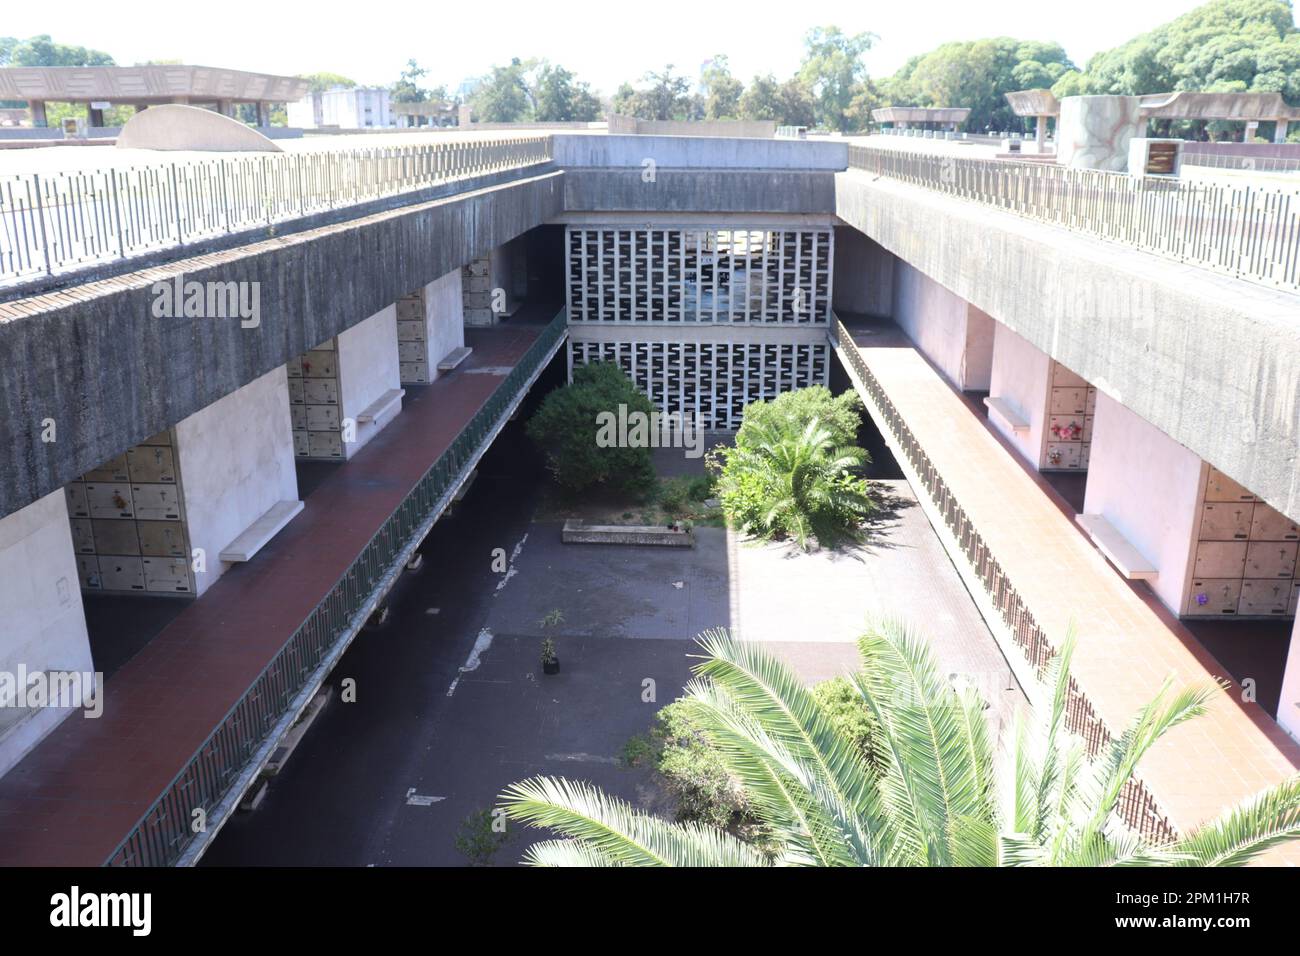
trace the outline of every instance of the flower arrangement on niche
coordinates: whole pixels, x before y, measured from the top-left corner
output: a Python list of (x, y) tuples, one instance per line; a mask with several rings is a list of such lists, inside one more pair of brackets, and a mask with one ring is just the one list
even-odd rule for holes
[(1082, 428), (1079, 423), (1074, 420), (1066, 424), (1055, 424), (1051, 426), (1050, 430), (1054, 437), (1061, 441), (1075, 441), (1082, 433)]

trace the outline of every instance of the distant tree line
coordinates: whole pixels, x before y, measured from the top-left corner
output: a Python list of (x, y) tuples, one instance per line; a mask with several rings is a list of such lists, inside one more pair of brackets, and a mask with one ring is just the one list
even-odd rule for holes
[[(802, 61), (792, 77), (758, 74), (747, 84), (732, 73), (727, 55), (714, 55), (694, 74), (676, 71), (672, 63), (619, 86), (606, 101), (573, 71), (547, 60), (514, 58), (461, 85), (453, 94), (445, 86), (424, 87), (427, 71), (412, 58), (389, 88), (394, 102), (444, 101), (454, 105), (467, 102), (481, 122), (595, 121), (612, 112), (648, 119), (748, 119), (852, 133), (872, 128), (871, 110), (886, 105), (970, 107), (967, 130), (1028, 129), (1032, 120), (1015, 117), (1005, 100), (1007, 91), (1049, 87), (1058, 97), (1086, 94), (1144, 94), (1184, 90), (1278, 92), (1292, 105), (1300, 105), (1300, 37), (1290, 0), (1213, 0), (1114, 49), (1095, 54), (1082, 69), (1070, 60), (1060, 43), (1000, 37), (946, 43), (910, 59), (892, 77), (870, 78), (863, 59), (877, 37), (871, 33), (848, 34), (833, 26), (815, 28), (804, 35)], [(0, 38), (0, 65), (114, 65), (109, 53), (56, 43), (45, 35), (28, 39)], [(1188, 135), (1219, 135), (1231, 124), (1165, 124), (1162, 131)], [(313, 90), (356, 86), (356, 81), (336, 73), (306, 74)], [(1300, 128), (1290, 138), (1300, 141)]]

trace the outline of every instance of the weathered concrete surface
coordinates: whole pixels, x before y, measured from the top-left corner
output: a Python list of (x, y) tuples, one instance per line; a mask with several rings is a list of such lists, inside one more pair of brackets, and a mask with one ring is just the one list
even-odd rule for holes
[(639, 546), (684, 547), (694, 547), (694, 538), (688, 530), (677, 530), (663, 526), (639, 525), (632, 526), (590, 525), (579, 519), (567, 519), (563, 525), (561, 537), (564, 544), (605, 544)]
[(835, 209), (835, 173), (827, 171), (656, 168), (653, 181), (646, 181), (647, 174), (639, 168), (571, 169), (565, 170), (565, 209), (573, 212), (596, 211), (601, 212), (642, 211), (655, 212), (764, 213), (831, 214)]
[(557, 166), (567, 169), (583, 167), (631, 167), (641, 170), (651, 163), (659, 170), (665, 168), (838, 171), (848, 168), (847, 142), (648, 135), (612, 135), (602, 136), (557, 134), (554, 138), (553, 159)]
[(1300, 437), (1300, 297), (1279, 292), (998, 211), (857, 172), (837, 175), (837, 213), (842, 219), (1031, 342), (1294, 519), (1300, 520), (1300, 486), (1297, 482), (1297, 453)]
[[(141, 440), (191, 414), (468, 261), (550, 219), (562, 211), (561, 173), (550, 171), (524, 179), (185, 260), (0, 306), (0, 446), (10, 450), (0, 461), (0, 514), (10, 513)], [(260, 325), (243, 329), (239, 319), (155, 318), (151, 313), (151, 284), (179, 276), (199, 282), (259, 282)], [(41, 441), (43, 420), (56, 422), (57, 441)]]

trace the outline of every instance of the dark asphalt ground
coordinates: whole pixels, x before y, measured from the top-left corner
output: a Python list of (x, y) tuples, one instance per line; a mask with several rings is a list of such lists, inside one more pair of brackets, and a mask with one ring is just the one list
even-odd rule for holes
[[(582, 607), (567, 607), (563, 624), (541, 625), (556, 598), (547, 592), (550, 557), (559, 551), (559, 528), (530, 525), (541, 491), (540, 466), (521, 431), (524, 411), (491, 448), (466, 499), (437, 524), (422, 547), (424, 566), (407, 573), (391, 595), (389, 620), (359, 636), (328, 680), (336, 691), (256, 811), (238, 814), (218, 835), (200, 865), (417, 866), (467, 865), (453, 843), (467, 815), (492, 806), (504, 785), (544, 771), (586, 781), (642, 804), (655, 801), (644, 772), (621, 767), (617, 759), (627, 739), (648, 729), (656, 709), (675, 698), (688, 677), (694, 630), (727, 602), (702, 598), (698, 615), (672, 616), (673, 627), (642, 638), (588, 623)], [(589, 591), (595, 604), (614, 613), (620, 597), (600, 594), (625, 568), (613, 555)], [(513, 830), (493, 862), (511, 866), (541, 833)], [(542, 676), (539, 661), (540, 640), (555, 637), (562, 664), (560, 675)], [(491, 568), (493, 548), (511, 554), (524, 536), (516, 573), (506, 580)], [(685, 604), (690, 593), (659, 582), (661, 577), (683, 578), (666, 570), (645, 585)], [(475, 669), (461, 672), (485, 627), (493, 634)], [(355, 681), (356, 702), (341, 701), (338, 689), (347, 678)], [(643, 702), (644, 679), (655, 680), (655, 701)], [(407, 793), (440, 799), (425, 805), (408, 804)], [(651, 548), (650, 564), (665, 559)]]

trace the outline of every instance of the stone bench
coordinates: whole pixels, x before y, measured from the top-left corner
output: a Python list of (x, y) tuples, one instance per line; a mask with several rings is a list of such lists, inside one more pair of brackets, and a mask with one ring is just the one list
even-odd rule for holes
[(1129, 580), (1156, 580), (1159, 571), (1101, 514), (1078, 514), (1075, 520), (1085, 531), (1104, 556)]
[(441, 359), (437, 364), (438, 371), (449, 371), (454, 369), (466, 359), (472, 352), (472, 347), (462, 346), (453, 350)]
[(1027, 432), (1030, 427), (1030, 423), (1022, 417), (1014, 407), (1003, 398), (990, 396), (983, 399), (985, 405), (1015, 433)]
[(394, 405), (399, 403), (405, 394), (405, 389), (389, 389), (363, 410), (357, 417), (357, 423), (367, 423), (376, 422), (390, 410)]
[(222, 562), (239, 563), (248, 561), (294, 517), (304, 509), (304, 503), (300, 500), (294, 501), (280, 501), (263, 514), (223, 550), (218, 554)]

